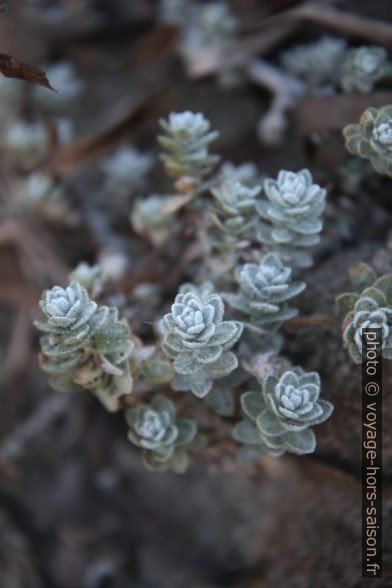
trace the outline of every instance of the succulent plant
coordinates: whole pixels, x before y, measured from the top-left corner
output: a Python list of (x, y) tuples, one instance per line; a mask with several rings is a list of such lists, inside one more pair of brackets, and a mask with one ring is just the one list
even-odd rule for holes
[(42, 158), (46, 154), (49, 145), (48, 136), (45, 127), (42, 123), (30, 123), (21, 121), (13, 123), (8, 129), (3, 137), (1, 142), (4, 149), (16, 158), (34, 157), (34, 161)]
[(171, 238), (176, 229), (175, 211), (180, 208), (187, 196), (183, 195), (165, 196), (157, 194), (151, 194), (142, 198), (137, 198), (133, 206), (130, 217), (130, 221), (134, 231), (140, 235), (145, 236), (157, 247), (161, 246)]
[(286, 301), (300, 293), (305, 287), (305, 283), (299, 282), (291, 282), (291, 267), (284, 266), (278, 255), (274, 253), (269, 253), (263, 257), (258, 265), (249, 263), (242, 266), (237, 266), (235, 270), (235, 277), (240, 289), (238, 294), (225, 294), (224, 298), (232, 307), (249, 316), (253, 328), (257, 326), (267, 333), (277, 329), (284, 321), (297, 315), (297, 310), (286, 307)]
[(281, 62), (285, 69), (294, 74), (307, 79), (316, 79), (322, 81), (335, 81), (340, 64), (346, 49), (346, 42), (342, 39), (325, 36), (313, 43), (302, 44), (285, 51), (281, 54)]
[(217, 138), (218, 132), (210, 130), (211, 126), (209, 121), (200, 113), (194, 113), (190, 111), (185, 111), (180, 113), (170, 113), (167, 121), (163, 119), (160, 120), (160, 125), (165, 134), (158, 137), (158, 141), (165, 151), (160, 157), (164, 163), (168, 175), (176, 177), (188, 176), (200, 179), (207, 175), (219, 161), (219, 157), (208, 153), (209, 144)]
[(47, 201), (60, 202), (64, 199), (64, 191), (63, 186), (57, 184), (51, 175), (41, 172), (30, 173), (26, 179), (24, 186), (24, 201), (29, 205), (34, 206), (39, 205)]
[(274, 455), (280, 455), (286, 451), (298, 454), (312, 453), (316, 446), (316, 438), (310, 427), (321, 423), (329, 418), (333, 410), (332, 403), (319, 399), (320, 391), (320, 378), (316, 372), (305, 373), (301, 368), (296, 367), (286, 371), (279, 377), (272, 375), (267, 376), (263, 381), (262, 392), (247, 392), (241, 396), (241, 403), (246, 419), (237, 424), (233, 431), (233, 437), (240, 442), (260, 447), (263, 452), (268, 452)]
[(368, 159), (376, 171), (380, 174), (392, 176), (392, 105), (387, 105), (379, 109), (371, 107), (365, 110), (361, 116), (358, 124), (350, 124), (343, 128), (343, 132), (346, 147), (349, 152), (364, 159)]
[(233, 41), (236, 37), (238, 26), (238, 20), (233, 16), (227, 3), (219, 0), (214, 0), (206, 3), (193, 6), (187, 26), (183, 27), (183, 36), (181, 46), (181, 51), (185, 58), (192, 55), (196, 52), (208, 47), (224, 46)]
[(66, 337), (66, 342), (69, 337), (76, 342), (79, 342), (89, 335), (90, 327), (89, 322), (97, 308), (97, 304), (93, 301), (89, 299), (87, 292), (78, 282), (74, 281), (68, 287), (64, 288), (56, 286), (51, 289), (44, 292), (40, 301), (39, 305), (46, 318), (47, 322), (35, 322), (36, 326), (41, 330), (53, 334), (55, 333)]
[(269, 200), (257, 200), (256, 208), (259, 215), (263, 220), (259, 223), (258, 232), (258, 238), (270, 248), (281, 254), (283, 258), (290, 260), (295, 264), (306, 267), (311, 264), (311, 257), (301, 249), (312, 246), (318, 243), (320, 239), (319, 234), (322, 228), (320, 216), (325, 206), (326, 190), (313, 183), (312, 177), (309, 170), (305, 169), (296, 173), (284, 170), (280, 171), (276, 180), (268, 179), (264, 180), (264, 192)]
[(164, 213), (165, 197), (157, 194), (152, 194), (146, 197), (138, 199), (135, 203), (131, 215), (131, 222), (135, 230), (142, 233), (148, 229), (153, 229), (161, 227), (167, 224), (168, 215)]
[(215, 201), (211, 211), (211, 217), (214, 223), (223, 234), (226, 242), (232, 247), (241, 246), (241, 242), (237, 237), (250, 227), (254, 222), (254, 213), (256, 202), (256, 197), (261, 190), (261, 186), (248, 187), (239, 181), (229, 180), (216, 187), (211, 189), (211, 193)]
[[(267, 406), (274, 415), (276, 420), (267, 418), (269, 424), (274, 423), (277, 430), (298, 432), (320, 423), (327, 419), (332, 412), (332, 405), (327, 401), (319, 399), (320, 391), (320, 376), (315, 372), (306, 373), (302, 368), (294, 368), (285, 372), (278, 378), (272, 375), (267, 377), (263, 382), (263, 393)], [(259, 423), (263, 431), (268, 434), (268, 424), (263, 428), (263, 418), (259, 418)]]
[(149, 405), (141, 404), (126, 411), (126, 419), (129, 427), (128, 438), (133, 444), (143, 449), (143, 462), (148, 469), (160, 471), (171, 469), (177, 472), (184, 472), (188, 464), (188, 456), (184, 447), (193, 440), (197, 432), (197, 428), (193, 420), (176, 418), (176, 410), (174, 404), (163, 395), (159, 394), (154, 397)]
[(340, 85), (345, 92), (357, 91), (367, 93), (372, 90), (376, 82), (392, 72), (391, 67), (387, 59), (387, 53), (384, 48), (375, 46), (362, 46), (358, 48), (352, 48), (346, 51), (340, 70)]
[(98, 396), (109, 411), (119, 410), (119, 397), (132, 391), (132, 381), (129, 360), (134, 348), (134, 342), (130, 338), (129, 327), (123, 322), (118, 320), (118, 309), (99, 306), (90, 299), (86, 290), (79, 282), (73, 281), (65, 288), (57, 286), (43, 293), (40, 303), (40, 307), (45, 317), (44, 321), (34, 321), (35, 326), (46, 334), (40, 340), (42, 352), (40, 362), (42, 369), (48, 373), (51, 385), (56, 389), (62, 391), (73, 391), (83, 388), (88, 389)]
[(254, 187), (260, 183), (260, 175), (257, 166), (252, 162), (246, 162), (237, 165), (229, 161), (222, 163), (219, 170), (218, 177), (221, 183), (228, 181), (238, 181), (245, 186), (250, 187)]
[(97, 264), (93, 265), (86, 262), (79, 262), (75, 269), (69, 274), (69, 280), (72, 282), (76, 281), (84, 288), (88, 291), (95, 293), (100, 292), (104, 278), (103, 273), (101, 266)]
[(188, 15), (192, 8), (190, 0), (159, 0), (159, 20), (163, 23), (178, 27), (182, 27), (186, 25)]
[(174, 368), (177, 374), (172, 383), (173, 388), (177, 390), (191, 390), (193, 394), (200, 398), (204, 397), (210, 392), (214, 379), (224, 377), (233, 371), (238, 365), (238, 361), (234, 353), (228, 350), (234, 345), (241, 335), (243, 326), (239, 322), (223, 320), (224, 310), (223, 301), (219, 295), (214, 294), (204, 297), (195, 293), (194, 288), (184, 285), (176, 297), (170, 313), (164, 316), (162, 323), (163, 337), (162, 348), (167, 355), (174, 360)]
[(105, 175), (106, 189), (117, 189), (126, 188), (130, 189), (143, 184), (144, 177), (152, 168), (154, 161), (151, 153), (142, 153), (132, 146), (120, 147), (108, 157), (104, 159), (100, 167)]
[(336, 300), (338, 313), (343, 318), (343, 341), (353, 361), (358, 364), (362, 363), (363, 329), (372, 329), (377, 328), (381, 330), (382, 342), (380, 353), (387, 359), (392, 359), (392, 274), (386, 274), (377, 280), (368, 265), (362, 263), (354, 276), (358, 283), (367, 285), (360, 293), (356, 292), (346, 293), (339, 295)]

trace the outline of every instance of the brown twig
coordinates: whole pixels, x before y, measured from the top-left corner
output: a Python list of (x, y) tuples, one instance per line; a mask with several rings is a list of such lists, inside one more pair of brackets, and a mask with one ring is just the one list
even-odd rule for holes
[(20, 426), (15, 428), (3, 441), (0, 446), (0, 463), (16, 459), (22, 455), (27, 444), (36, 436), (40, 434), (58, 418), (66, 412), (71, 401), (71, 397), (64, 394), (54, 394), (43, 399), (37, 408)]
[(3, 386), (8, 382), (12, 380), (25, 370), (27, 364), (30, 356), (31, 346), (31, 339), (30, 332), (31, 326), (29, 309), (26, 303), (19, 309), (14, 323), (5, 358), (0, 373), (0, 382)]
[(107, 130), (86, 138), (78, 139), (67, 145), (60, 146), (54, 151), (49, 160), (44, 165), (44, 167), (49, 167), (50, 171), (60, 176), (67, 176), (73, 173), (87, 163), (103, 155), (136, 133), (145, 123), (151, 117), (157, 117), (168, 104), (170, 95), (167, 89), (158, 89), (137, 104), (132, 106), (129, 113), (125, 117)]
[(210, 47), (202, 50), (196, 53), (188, 60), (187, 69), (189, 76), (194, 79), (204, 77), (226, 69), (241, 67), (245, 66), (252, 57), (256, 55), (261, 55), (269, 51), (275, 47), (286, 37), (294, 31), (297, 25), (293, 22), (289, 23), (280, 23), (276, 26), (250, 36), (233, 44), (228, 47)]
[(296, 330), (300, 328), (315, 327), (326, 324), (330, 323), (334, 319), (334, 315), (321, 314), (313, 315), (293, 318), (285, 322), (283, 326), (283, 331), (291, 331)]
[(259, 121), (257, 130), (259, 139), (264, 145), (275, 146), (280, 144), (288, 125), (287, 113), (295, 107), (306, 89), (303, 82), (297, 78), (262, 60), (259, 59), (250, 61), (246, 68), (246, 72), (250, 80), (265, 88), (271, 92), (273, 96), (269, 108)]
[(310, 1), (304, 3), (298, 7), (288, 11), (284, 15), (290, 19), (299, 20), (308, 20), (319, 23), (350, 35), (364, 38), (376, 43), (391, 46), (392, 44), (392, 25), (388, 23), (340, 10), (323, 2)]

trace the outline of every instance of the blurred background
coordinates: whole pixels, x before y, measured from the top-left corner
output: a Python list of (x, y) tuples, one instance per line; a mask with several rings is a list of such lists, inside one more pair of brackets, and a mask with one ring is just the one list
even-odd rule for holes
[[(238, 467), (230, 457), (207, 451), (184, 475), (149, 473), (141, 466), (139, 452), (128, 443), (123, 416), (109, 414), (88, 394), (63, 395), (51, 390), (37, 363), (38, 336), (31, 323), (38, 315), (38, 302), (42, 289), (67, 282), (67, 276), (81, 260), (100, 264), (105, 274), (104, 300), (120, 309), (141, 337), (151, 338), (150, 323), (173, 296), (181, 282), (192, 277), (192, 266), (172, 265), (181, 252), (177, 240), (164, 246), (129, 223), (134, 200), (150, 194), (174, 191), (158, 158), (158, 119), (172, 111), (191, 110), (203, 113), (220, 133), (214, 149), (227, 161), (253, 163), (261, 177), (274, 177), (280, 169), (298, 170), (309, 166), (316, 181), (329, 190), (324, 236), (313, 268), (306, 272), (307, 289), (300, 299), (301, 314), (333, 314), (335, 294), (349, 289), (346, 270), (357, 260), (371, 261), (382, 273), (392, 269), (390, 180), (378, 175), (346, 152), (340, 129), (357, 120), (364, 108), (392, 103), (392, 88), (387, 80), (366, 92), (345, 93), (330, 81), (331, 54), (340, 44), (380, 46), (392, 50), (392, 10), (389, 0), (328, 2), (287, 0), (211, 2), (176, 0), (14, 0), (0, 12), (1, 52), (44, 70), (56, 93), (43, 86), (2, 76), (0, 80), (0, 588), (352, 588), (366, 584), (361, 580), (360, 369), (349, 362), (341, 343), (339, 327), (334, 321), (287, 334), (287, 353), (306, 368), (320, 371), (325, 397), (335, 403), (335, 416), (317, 430), (318, 450), (312, 457), (265, 458), (256, 466)], [(384, 399), (384, 574), (392, 577), (392, 395)], [(336, 41), (314, 50), (307, 70), (299, 67), (307, 58), (291, 52), (294, 47), (328, 38)], [(392, 385), (392, 370), (385, 365), (384, 387)], [(367, 586), (379, 586), (379, 580), (365, 580)]]

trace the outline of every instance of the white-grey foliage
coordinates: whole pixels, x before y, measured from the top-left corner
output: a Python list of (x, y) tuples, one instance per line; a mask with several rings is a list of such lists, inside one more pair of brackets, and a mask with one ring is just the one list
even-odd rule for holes
[(35, 172), (28, 175), (24, 184), (23, 193), (23, 199), (27, 206), (37, 206), (51, 200), (52, 203), (62, 203), (65, 207), (64, 193), (64, 189), (62, 185), (56, 182), (54, 178), (50, 174), (42, 172)]
[(241, 323), (234, 321), (223, 321), (224, 305), (220, 296), (216, 294), (203, 295), (203, 291), (197, 294), (194, 286), (184, 285), (176, 297), (170, 313), (165, 315), (162, 321), (162, 328), (164, 335), (162, 346), (163, 350), (174, 362), (174, 368), (177, 374), (171, 385), (177, 390), (191, 390), (194, 395), (201, 398), (206, 396), (210, 392), (214, 380), (228, 375), (239, 365), (236, 355), (229, 350), (237, 341), (241, 335), (243, 327)]
[(215, 0), (204, 3), (196, 4), (190, 8), (187, 21), (182, 28), (182, 34), (181, 52), (186, 57), (191, 56), (195, 53), (209, 47), (224, 46), (235, 40), (238, 29), (238, 21), (231, 12), (229, 6), (225, 1)]
[(322, 81), (335, 81), (337, 77), (340, 65), (346, 50), (346, 43), (343, 39), (325, 36), (315, 42), (306, 44), (302, 44), (285, 51), (281, 55), (281, 63), (288, 71), (294, 74), (307, 79), (314, 79)]
[[(381, 329), (382, 341), (381, 347), (383, 356), (388, 359), (392, 359), (392, 306), (388, 301), (384, 293), (376, 286), (366, 289), (356, 301), (353, 310), (349, 314), (345, 322), (345, 328), (343, 334), (343, 339), (351, 357), (355, 363), (362, 363), (362, 348), (363, 344), (362, 329)], [(388, 280), (392, 284), (392, 277)]]
[(220, 167), (218, 174), (218, 178), (221, 183), (228, 181), (238, 181), (242, 184), (248, 187), (253, 187), (261, 183), (261, 178), (257, 166), (252, 162), (245, 162), (241, 164), (235, 164), (229, 161), (224, 161)]
[(219, 134), (215, 131), (211, 131), (211, 125), (202, 113), (194, 113), (190, 111), (185, 111), (177, 113), (173, 112), (169, 114), (168, 120), (160, 119), (160, 125), (165, 134), (158, 136), (158, 141), (165, 152), (160, 156), (165, 165), (166, 170), (168, 174), (175, 177), (188, 176), (198, 178), (202, 178), (212, 170), (219, 160), (218, 156), (209, 154), (209, 144), (216, 139)]
[(69, 278), (70, 282), (76, 281), (88, 291), (96, 293), (100, 291), (104, 280), (103, 270), (99, 264), (92, 265), (87, 262), (79, 262), (73, 271), (69, 274)]
[(286, 302), (303, 291), (306, 285), (302, 282), (291, 282), (292, 269), (284, 265), (276, 253), (269, 253), (262, 258), (259, 264), (248, 263), (235, 268), (235, 277), (239, 287), (239, 292), (235, 294), (225, 294), (224, 299), (234, 308), (247, 316), (247, 321), (251, 324), (252, 328), (259, 327), (264, 334), (269, 334), (281, 326), (282, 322), (297, 315), (297, 310), (287, 306)]
[(160, 21), (163, 23), (175, 26), (181, 28), (185, 26), (187, 22), (189, 16), (189, 12), (192, 11), (192, 4), (191, 0), (159, 0), (159, 12), (158, 16)]
[(392, 105), (388, 104), (379, 109), (371, 107), (367, 108), (362, 114), (359, 120), (359, 124), (350, 124), (343, 128), (343, 134), (345, 138), (345, 145), (349, 152), (364, 159), (369, 160), (374, 169), (381, 175), (385, 175), (392, 176)]
[(33, 123), (18, 121), (10, 125), (1, 141), (2, 145), (12, 155), (24, 157), (34, 154), (36, 158), (42, 157), (46, 152), (48, 148), (48, 136), (44, 124), (39, 122)]
[(132, 377), (130, 371), (129, 360), (135, 346), (130, 337), (129, 327), (122, 321), (118, 320), (118, 309), (104, 306), (98, 306), (96, 302), (90, 299), (86, 290), (78, 281), (73, 281), (65, 288), (58, 286), (44, 292), (39, 303), (45, 319), (35, 321), (35, 326), (46, 334), (40, 340), (42, 355), (41, 368), (48, 373), (51, 386), (60, 391), (73, 391), (83, 388), (91, 390), (101, 401), (109, 411), (119, 410), (119, 397), (132, 391)]
[(308, 267), (312, 262), (310, 255), (303, 250), (316, 244), (320, 241), (319, 234), (323, 226), (320, 217), (325, 205), (326, 190), (313, 183), (312, 175), (306, 168), (296, 173), (284, 170), (280, 171), (276, 180), (268, 178), (264, 182), (264, 192), (267, 199), (258, 199), (256, 207), (258, 213), (262, 220), (259, 224), (258, 233), (259, 240), (264, 243), (271, 249), (279, 253), (294, 264), (303, 267)]
[(120, 147), (102, 161), (101, 168), (105, 176), (105, 181), (107, 189), (125, 188), (132, 189), (142, 184), (145, 176), (151, 169), (154, 163), (154, 159), (151, 153), (143, 153), (131, 146)]
[(152, 194), (142, 198), (138, 198), (134, 203), (130, 219), (132, 225), (136, 231), (141, 233), (146, 230), (151, 229), (158, 228), (166, 225), (168, 220), (169, 215), (164, 213), (165, 203), (167, 199), (164, 195)]
[(255, 214), (256, 198), (261, 190), (260, 186), (249, 187), (237, 180), (227, 180), (218, 186), (211, 189), (211, 193), (214, 199), (214, 203), (211, 209), (211, 218), (220, 231), (223, 235), (224, 241), (234, 248), (242, 244), (239, 236), (251, 226), (255, 221)]
[(348, 49), (345, 55), (340, 70), (340, 85), (345, 92), (360, 91), (358, 92), (367, 93), (373, 90), (375, 83), (387, 75), (392, 74), (392, 67), (387, 58), (387, 53), (384, 48), (375, 46), (360, 46), (362, 47)]
[(299, 367), (286, 370), (279, 378), (272, 375), (265, 377), (262, 386), (262, 392), (247, 392), (241, 396), (241, 406), (247, 418), (234, 427), (233, 436), (237, 441), (250, 445), (275, 455), (280, 455), (287, 451), (298, 454), (312, 453), (316, 446), (316, 439), (314, 433), (310, 427), (321, 423), (328, 419), (332, 413), (333, 407), (330, 402), (320, 399), (320, 378), (316, 372), (307, 373)]
[[(50, 143), (48, 130), (42, 120), (34, 122), (30, 122), (22, 120), (14, 120), (10, 119), (5, 131), (2, 135), (0, 145), (5, 152), (8, 158), (13, 159), (18, 162), (20, 161), (26, 164), (26, 160), (32, 166), (42, 161), (48, 153)], [(67, 142), (72, 138), (73, 132), (72, 122), (68, 118), (60, 117), (52, 120), (56, 128), (57, 141), (61, 144)]]
[(173, 470), (180, 473), (186, 470), (188, 463), (188, 455), (185, 447), (195, 438), (197, 427), (193, 420), (177, 418), (175, 405), (163, 395), (159, 394), (154, 397), (148, 405), (140, 404), (126, 411), (126, 418), (128, 425), (128, 439), (137, 446), (143, 449), (143, 462), (148, 469), (159, 471)]

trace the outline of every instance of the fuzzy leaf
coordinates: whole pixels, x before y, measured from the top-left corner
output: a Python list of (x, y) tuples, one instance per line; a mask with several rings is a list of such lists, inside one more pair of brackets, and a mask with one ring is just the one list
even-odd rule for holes
[(229, 351), (225, 351), (215, 363), (206, 364), (206, 368), (214, 377), (223, 376), (230, 374), (233, 370), (237, 368), (238, 364), (238, 360), (235, 354)]
[(206, 347), (199, 349), (195, 350), (194, 355), (195, 361), (204, 364), (209, 364), (217, 361), (222, 353), (222, 348), (219, 346), (212, 347)]
[(268, 437), (281, 435), (285, 432), (285, 428), (281, 424), (273, 413), (267, 408), (258, 415), (256, 423), (261, 432)]
[(180, 374), (187, 375), (195, 374), (199, 370), (200, 366), (194, 354), (188, 353), (180, 353), (176, 358), (174, 362), (174, 367), (176, 372)]
[(232, 431), (232, 435), (233, 439), (241, 443), (256, 445), (261, 443), (260, 435), (254, 423), (250, 420), (243, 420), (235, 425)]
[(241, 397), (241, 405), (244, 412), (251, 420), (256, 420), (258, 416), (265, 408), (265, 403), (261, 394), (253, 392), (245, 392)]
[(220, 381), (219, 383), (215, 384), (211, 391), (207, 396), (206, 401), (211, 410), (220, 416), (224, 417), (228, 417), (233, 416), (235, 408), (233, 392), (227, 387), (220, 385)]
[(125, 324), (118, 322), (107, 324), (93, 335), (91, 339), (91, 345), (94, 350), (105, 353), (116, 349), (119, 344), (126, 340), (129, 335), (129, 328)]
[(195, 423), (191, 420), (187, 419), (180, 419), (176, 421), (176, 425), (178, 430), (178, 435), (175, 441), (175, 445), (183, 445), (191, 442), (195, 437), (197, 432), (197, 428)]
[(295, 432), (290, 432), (285, 434), (285, 443), (287, 450), (293, 453), (300, 455), (312, 453), (315, 451), (316, 445), (316, 438), (314, 433), (311, 429), (307, 429), (302, 431), (294, 433)]

